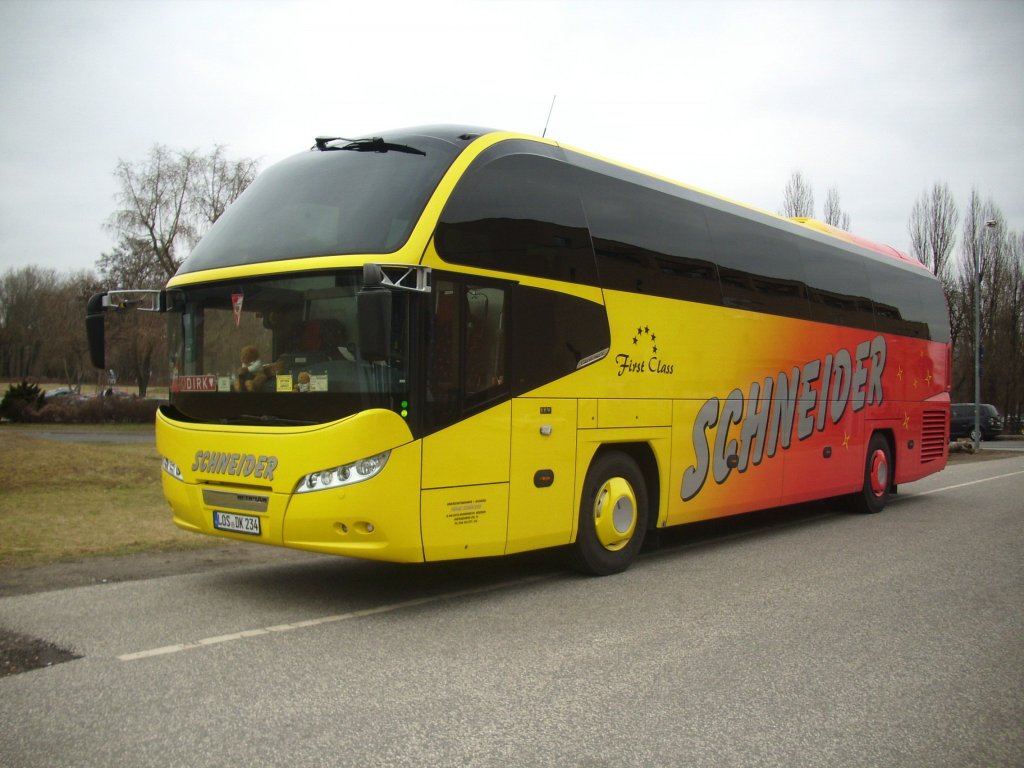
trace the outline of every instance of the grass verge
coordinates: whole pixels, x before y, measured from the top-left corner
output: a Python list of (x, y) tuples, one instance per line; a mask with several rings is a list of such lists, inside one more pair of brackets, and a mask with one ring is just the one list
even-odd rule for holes
[[(170, 510), (161, 493), (159, 458), (152, 443), (103, 442), (89, 443), (58, 442), (33, 436), (34, 430), (3, 424), (0, 433), (0, 569), (42, 565), (58, 561), (145, 551), (205, 548), (217, 542), (178, 530), (172, 523)], [(117, 433), (126, 432), (125, 426), (91, 427)]]

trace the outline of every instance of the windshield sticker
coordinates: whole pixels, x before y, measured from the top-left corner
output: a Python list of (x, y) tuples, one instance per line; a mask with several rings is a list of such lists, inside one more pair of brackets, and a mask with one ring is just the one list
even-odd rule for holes
[(218, 387), (217, 377), (211, 374), (209, 375), (177, 375), (171, 380), (171, 392), (212, 392), (217, 391)]

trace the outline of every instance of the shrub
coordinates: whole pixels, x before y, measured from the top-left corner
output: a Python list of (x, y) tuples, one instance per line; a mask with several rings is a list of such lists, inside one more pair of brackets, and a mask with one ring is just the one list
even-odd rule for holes
[(23, 421), (30, 420), (33, 412), (41, 406), (43, 401), (42, 392), (39, 386), (24, 380), (19, 384), (11, 385), (0, 402), (0, 416), (14, 421)]
[(152, 423), (155, 419), (155, 413), (162, 401), (133, 397), (99, 397), (77, 398), (60, 397), (51, 399), (37, 409), (27, 409), (20, 420), (41, 423), (58, 424), (93, 423)]

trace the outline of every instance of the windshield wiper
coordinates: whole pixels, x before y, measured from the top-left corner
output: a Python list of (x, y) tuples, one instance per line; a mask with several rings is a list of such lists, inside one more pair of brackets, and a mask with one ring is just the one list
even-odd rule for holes
[[(382, 137), (376, 137), (353, 140), (346, 139), (342, 137), (316, 137), (314, 148), (320, 151), (329, 151), (346, 150), (351, 151), (385, 153), (391, 151), (427, 156), (425, 152), (409, 145), (386, 142)], [(339, 146), (331, 145), (337, 141), (348, 141), (345, 145)]]
[(240, 425), (255, 423), (262, 424), (268, 424), (306, 426), (318, 423), (314, 421), (296, 420), (290, 419), (269, 414), (256, 415), (248, 414), (242, 414), (238, 418), (230, 419), (224, 418), (220, 419), (220, 423)]

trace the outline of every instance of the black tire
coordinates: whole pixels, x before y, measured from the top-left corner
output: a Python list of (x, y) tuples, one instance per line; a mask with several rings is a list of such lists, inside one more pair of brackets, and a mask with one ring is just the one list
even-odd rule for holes
[(631, 565), (642, 547), (649, 517), (648, 499), (644, 477), (637, 464), (631, 457), (619, 452), (607, 452), (599, 455), (588, 470), (580, 504), (578, 533), (572, 552), (573, 565), (584, 573), (601, 576), (622, 572)]
[(851, 507), (854, 512), (864, 514), (875, 514), (883, 510), (890, 497), (893, 484), (893, 472), (892, 449), (886, 437), (880, 433), (876, 433), (870, 438), (865, 464), (862, 490), (851, 497)]

